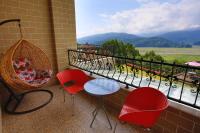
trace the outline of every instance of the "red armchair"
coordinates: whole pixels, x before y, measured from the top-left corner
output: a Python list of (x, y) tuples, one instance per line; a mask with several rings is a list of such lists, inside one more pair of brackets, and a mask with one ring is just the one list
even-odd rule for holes
[(65, 91), (69, 93), (69, 95), (70, 93), (72, 98), (73, 114), (71, 115), (74, 115), (74, 95), (83, 90), (84, 88), (84, 84), (91, 79), (91, 78), (82, 71), (78, 69), (69, 69), (65, 70), (61, 72), (57, 73), (57, 75), (56, 75), (63, 89), (64, 99), (64, 103), (65, 101)]
[[(119, 120), (125, 122), (142, 126), (145, 128), (150, 128), (154, 125), (156, 121), (159, 117), (161, 112), (165, 110), (168, 106), (168, 101), (165, 95), (161, 92), (160, 91), (150, 87), (143, 87), (134, 90), (128, 95), (122, 108), (121, 112), (119, 116)], [(116, 128), (116, 126), (114, 131), (115, 133)]]

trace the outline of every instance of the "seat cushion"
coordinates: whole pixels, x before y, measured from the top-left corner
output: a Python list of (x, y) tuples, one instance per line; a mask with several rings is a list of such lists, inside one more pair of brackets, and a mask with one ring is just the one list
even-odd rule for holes
[(13, 61), (13, 66), (18, 77), (22, 80), (30, 84), (43, 84), (49, 81), (51, 77), (52, 73), (52, 71), (50, 70), (41, 70), (35, 69), (32, 67), (31, 60), (30, 60), (27, 58), (18, 58), (14, 60)]
[(64, 86), (64, 90), (71, 94), (75, 94), (82, 90), (83, 90), (84, 86), (84, 84), (76, 83), (75, 84), (68, 86)]

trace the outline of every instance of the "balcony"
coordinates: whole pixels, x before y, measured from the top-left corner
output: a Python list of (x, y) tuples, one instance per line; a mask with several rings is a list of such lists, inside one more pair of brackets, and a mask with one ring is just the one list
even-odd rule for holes
[[(5, 104), (9, 97), (8, 90), (0, 83), (1, 108), (0, 123), (0, 132), (7, 133), (64, 133), (101, 133), (99, 132), (108, 133), (114, 130), (110, 130), (104, 114), (100, 112), (96, 119), (92, 128), (90, 128), (90, 123), (92, 119), (92, 112), (97, 102), (96, 98), (83, 91), (76, 96), (75, 103), (75, 116), (71, 116), (72, 109), (71, 106), (70, 95), (65, 96), (66, 101), (63, 100), (63, 90), (60, 86), (56, 77), (57, 73), (66, 69), (77, 68), (83, 71), (93, 78), (103, 77), (115, 80), (120, 83), (120, 91), (105, 98), (105, 106), (109, 114), (112, 126), (119, 122), (117, 118), (127, 95), (133, 90), (140, 87), (147, 86), (155, 88), (164, 93), (170, 101), (170, 105), (161, 115), (156, 123), (149, 132), (136, 125), (119, 123), (117, 127), (116, 133), (132, 133), (130, 132), (143, 133), (150, 132), (155, 133), (200, 133), (200, 85), (198, 77), (195, 76), (199, 74), (200, 69), (195, 67), (191, 67), (184, 65), (171, 64), (163, 62), (148, 61), (141, 59), (133, 59), (108, 55), (96, 53), (90, 53), (77, 50), (76, 37), (75, 12), (74, 0), (22, 0), (18, 1), (8, 0), (0, 0), (0, 20), (17, 19), (21, 19), (21, 25), (24, 38), (40, 48), (46, 53), (53, 67), (53, 75), (50, 82), (42, 88), (53, 93), (53, 97), (50, 103), (38, 110), (34, 110), (25, 114), (15, 115), (10, 114), (5, 111)], [(18, 24), (9, 24), (0, 27), (0, 55), (0, 60), (4, 53), (19, 39), (20, 35), (17, 29)], [(40, 105), (48, 99), (49, 95), (38, 92), (37, 93), (26, 95), (15, 111), (23, 111)]]
[[(99, 113), (96, 120), (94, 122), (92, 129), (89, 125), (92, 119), (92, 111), (94, 108), (96, 103), (95, 101), (95, 97), (89, 97), (84, 93), (82, 93), (76, 97), (75, 115), (73, 117), (71, 114), (71, 106), (70, 95), (66, 95), (66, 102), (63, 101), (63, 95), (59, 85), (57, 85), (47, 88), (52, 91), (54, 95), (54, 99), (49, 105), (42, 109), (27, 115), (14, 116), (4, 113), (2, 118), (3, 120), (3, 133), (9, 133), (14, 131), (17, 132), (25, 132), (34, 133), (39, 132), (60, 133), (64, 132), (71, 133), (91, 133), (98, 132), (96, 133), (105, 132), (113, 132), (110, 129), (103, 112)], [(31, 97), (28, 97), (25, 102), (21, 104), (18, 111), (22, 110), (32, 105), (28, 104), (31, 102), (37, 104), (42, 100), (46, 100), (46, 96), (42, 95), (31, 95)], [(117, 132), (129, 133), (135, 131), (143, 133), (143, 129), (138, 127), (134, 127), (126, 124), (118, 126)], [(109, 117), (111, 120), (113, 127), (117, 120), (117, 116), (119, 112), (116, 110), (107, 106), (109, 113)], [(39, 96), (43, 99), (38, 99)]]

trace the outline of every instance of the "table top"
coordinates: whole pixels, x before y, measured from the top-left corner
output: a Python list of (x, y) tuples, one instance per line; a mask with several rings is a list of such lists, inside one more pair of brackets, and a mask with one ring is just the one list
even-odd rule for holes
[(112, 94), (118, 91), (119, 91), (120, 87), (119, 83), (113, 80), (104, 78), (96, 78), (98, 79), (94, 79), (89, 81), (85, 83), (84, 88), (85, 91), (93, 95), (101, 96), (106, 95)]

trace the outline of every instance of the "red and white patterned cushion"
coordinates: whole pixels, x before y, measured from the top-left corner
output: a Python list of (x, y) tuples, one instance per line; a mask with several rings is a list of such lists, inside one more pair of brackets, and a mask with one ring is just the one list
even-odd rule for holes
[(19, 78), (26, 82), (27, 82), (31, 84), (43, 84), (49, 81), (50, 77), (51, 79), (52, 71), (50, 70), (36, 70), (30, 67), (31, 65), (31, 61), (27, 58), (19, 58), (13, 61), (13, 66), (17, 75), (19, 76)]

